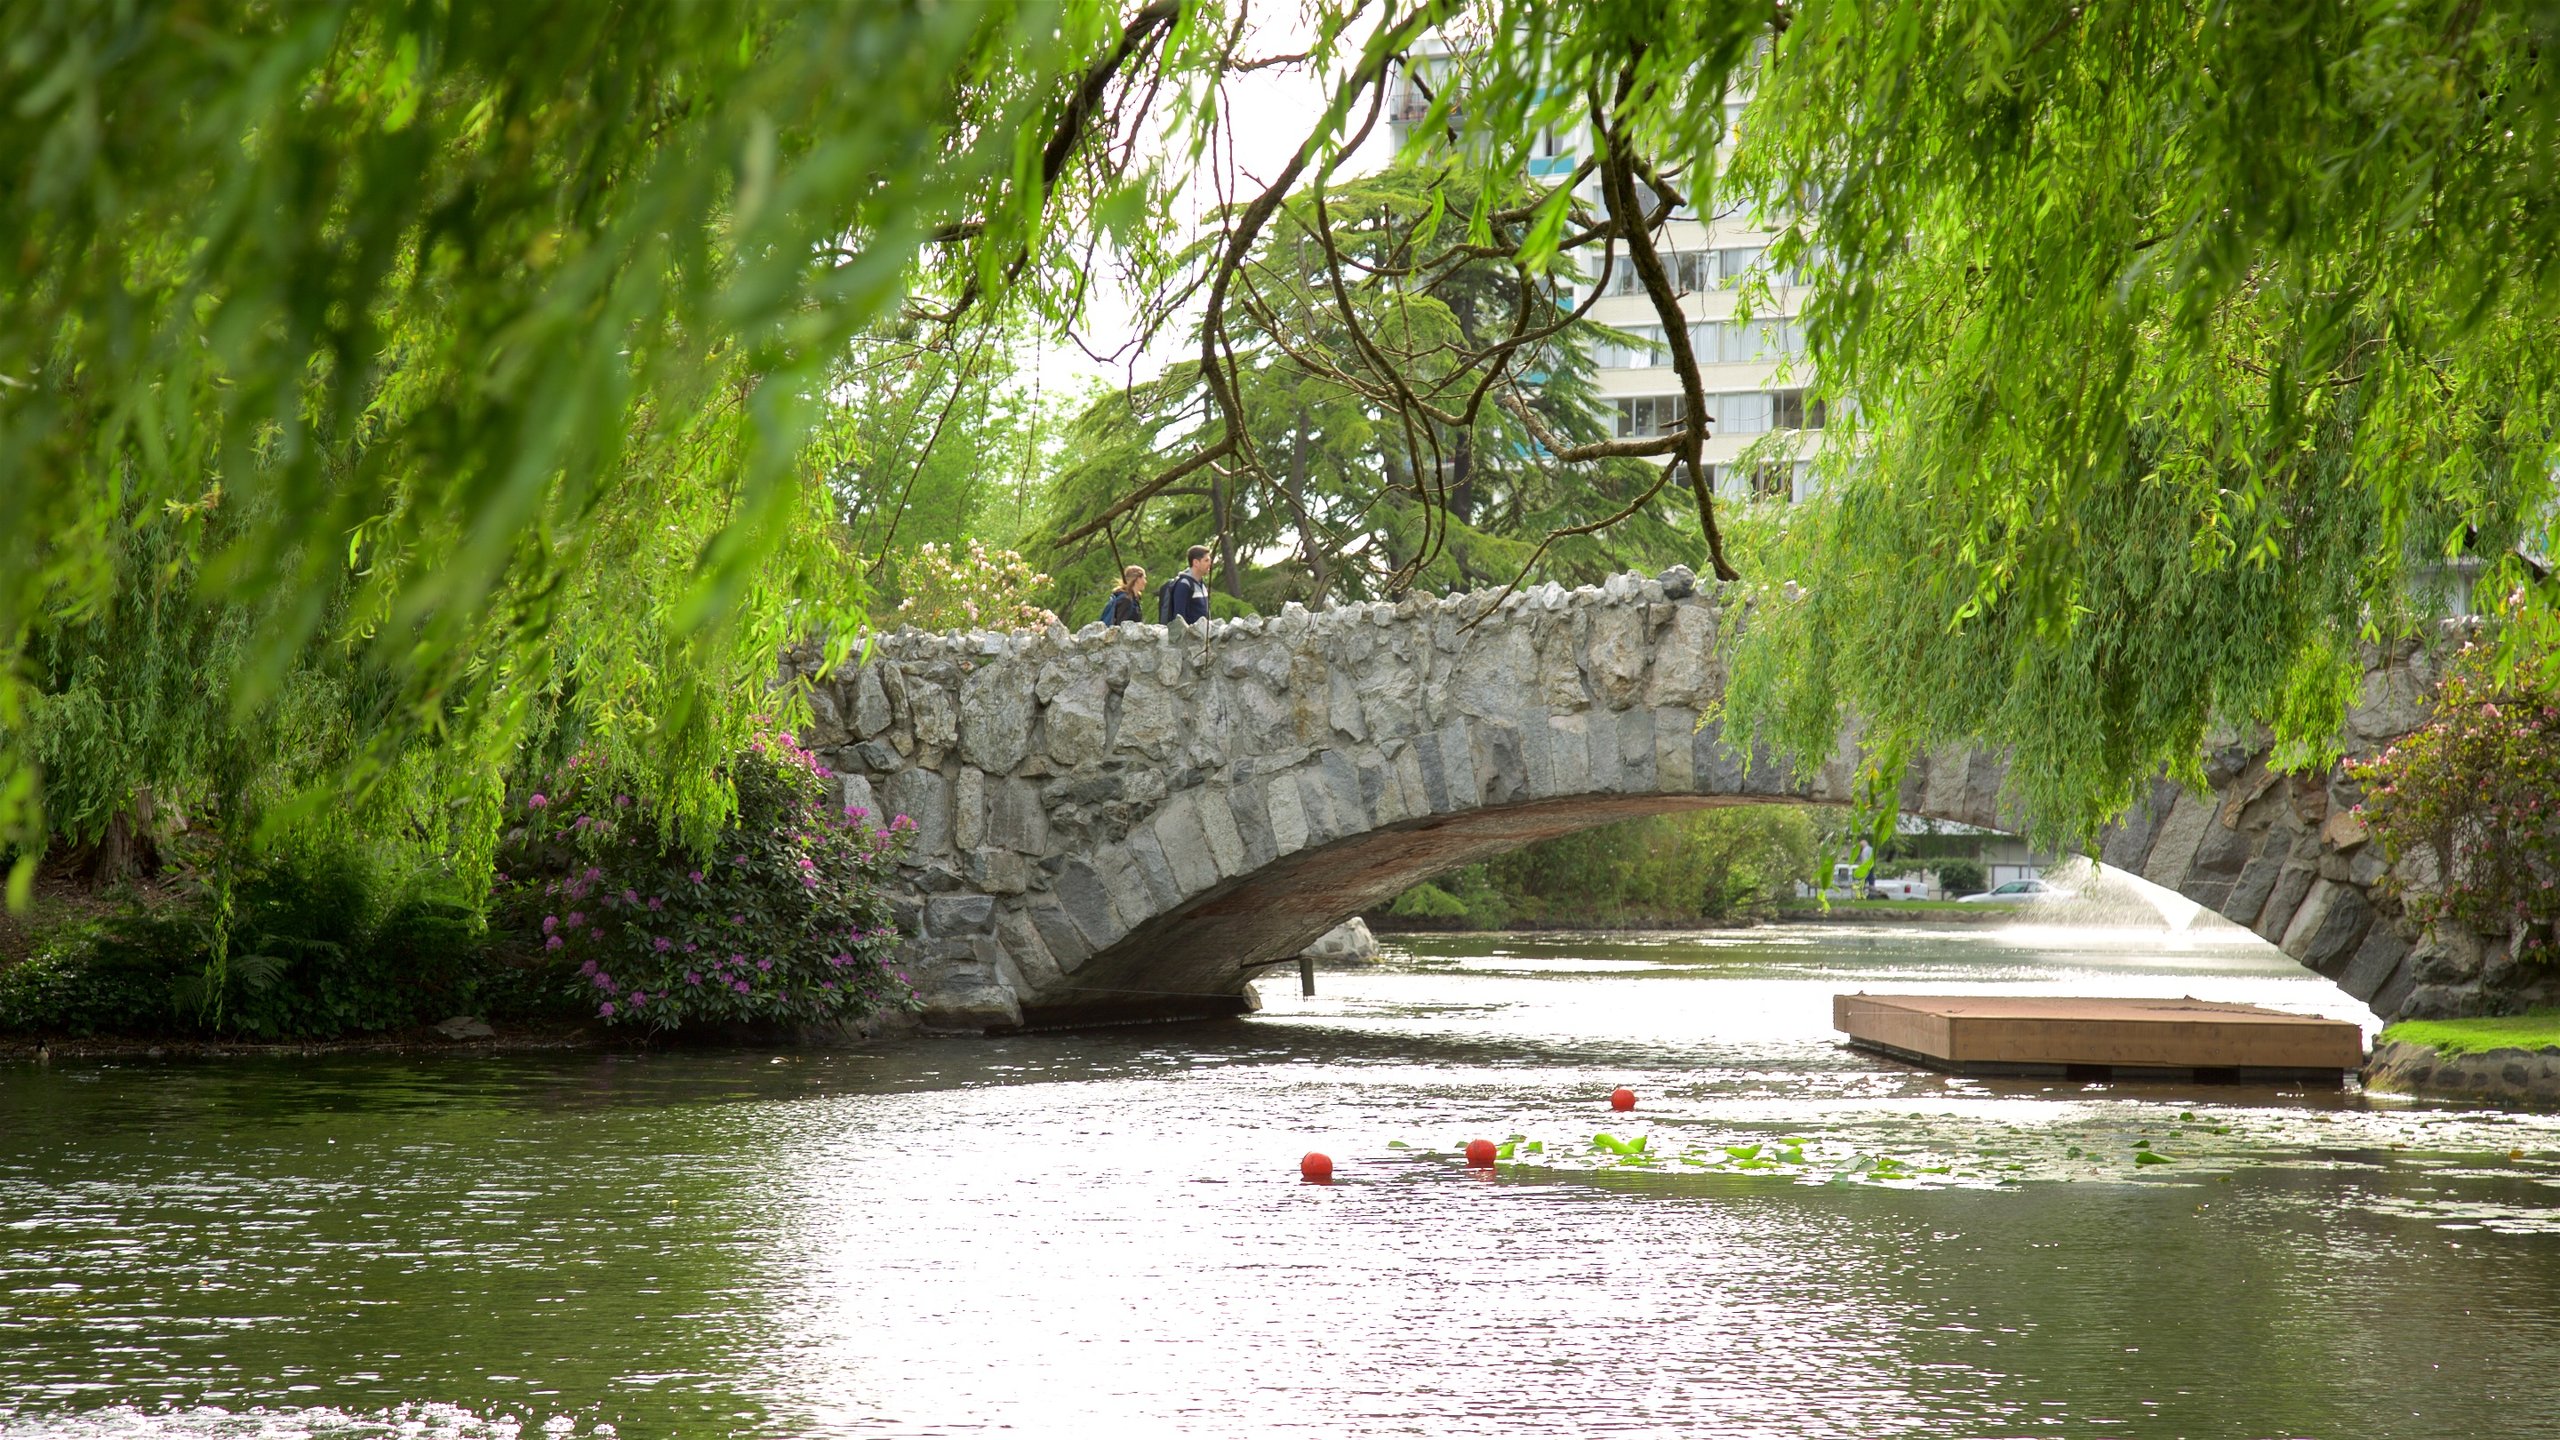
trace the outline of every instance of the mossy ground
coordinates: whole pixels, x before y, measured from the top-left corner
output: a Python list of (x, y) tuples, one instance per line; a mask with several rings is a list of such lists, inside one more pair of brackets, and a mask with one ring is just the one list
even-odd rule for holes
[(2536, 1050), (2560, 1046), (2560, 1010), (2542, 1010), (2516, 1016), (2404, 1021), (2389, 1026), (2381, 1033), (2381, 1041), (2428, 1046), (2446, 1054), (2470, 1054), (2502, 1049)]

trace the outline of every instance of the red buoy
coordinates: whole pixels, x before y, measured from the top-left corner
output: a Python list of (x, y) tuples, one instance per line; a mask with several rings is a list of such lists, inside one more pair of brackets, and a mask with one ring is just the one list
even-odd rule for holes
[(1613, 1110), (1623, 1112), (1634, 1110), (1636, 1103), (1635, 1093), (1630, 1088), (1620, 1087), (1612, 1091), (1609, 1102)]
[(1483, 1139), (1469, 1141), (1465, 1148), (1466, 1161), (1470, 1167), (1492, 1167), (1496, 1162), (1497, 1150), (1494, 1143)]
[(1330, 1183), (1333, 1171), (1333, 1163), (1328, 1156), (1320, 1152), (1308, 1152), (1301, 1160), (1301, 1175), (1304, 1180), (1316, 1183)]

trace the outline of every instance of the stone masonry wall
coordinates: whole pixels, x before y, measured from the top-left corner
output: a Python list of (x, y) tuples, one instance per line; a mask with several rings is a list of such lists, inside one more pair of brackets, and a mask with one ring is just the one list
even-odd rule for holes
[[(1716, 606), (1684, 569), (1569, 591), (1551, 585), (1507, 597), (1420, 598), (1211, 624), (937, 635), (909, 631), (878, 638), (867, 661), (815, 684), (810, 743), (842, 775), (847, 803), (914, 818), (917, 838), (898, 902), (907, 965), (936, 1028), (976, 1029), (1221, 1013), (1248, 1007), (1247, 978), (1296, 954), (1342, 919), (1448, 867), (1602, 822), (1678, 808), (1782, 800), (1847, 804), (1856, 754), (1848, 747), (1811, 775), (1733, 755), (1708, 714), (1723, 692), (1723, 637)], [(2390, 903), (2370, 893), (2381, 863), (2347, 817), (2341, 784), (2273, 775), (2261, 748), (2234, 745), (2212, 756), (2210, 797), (2163, 785), (2106, 837), (2103, 857), (2246, 923), (2389, 1014), (2494, 1006), (2511, 974), (2456, 941), (2411, 945)], [(2001, 759), (1977, 752), (1915, 763), (1901, 799), (1907, 812), (2001, 829)], [(2366, 751), (2413, 726), (2431, 678), (2406, 654), (2377, 657), (2349, 739)]]

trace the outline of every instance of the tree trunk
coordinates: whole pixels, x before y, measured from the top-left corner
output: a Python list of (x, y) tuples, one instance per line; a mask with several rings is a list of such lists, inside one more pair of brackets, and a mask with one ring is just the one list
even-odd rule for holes
[(1312, 608), (1321, 608), (1327, 591), (1330, 567), (1305, 501), (1308, 460), (1307, 416), (1301, 407), (1296, 416), (1286, 494), (1301, 541), (1301, 551), (1310, 572), (1312, 592), (1308, 601)]
[(1217, 534), (1217, 543), (1224, 588), (1231, 597), (1241, 598), (1231, 521), (1228, 491), (1225, 478), (1212, 471), (1211, 496)]

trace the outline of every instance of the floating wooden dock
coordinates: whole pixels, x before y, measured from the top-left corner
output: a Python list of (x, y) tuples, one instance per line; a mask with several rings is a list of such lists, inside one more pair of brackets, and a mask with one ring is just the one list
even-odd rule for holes
[(2286, 1080), (2334, 1083), (2363, 1063), (2362, 1029), (2350, 1023), (2238, 1004), (2195, 1000), (1969, 995), (1883, 995), (1861, 993), (1834, 995), (1834, 1024), (1855, 1045), (1940, 1070), (1969, 1075), (2018, 1075), (2100, 1079)]

